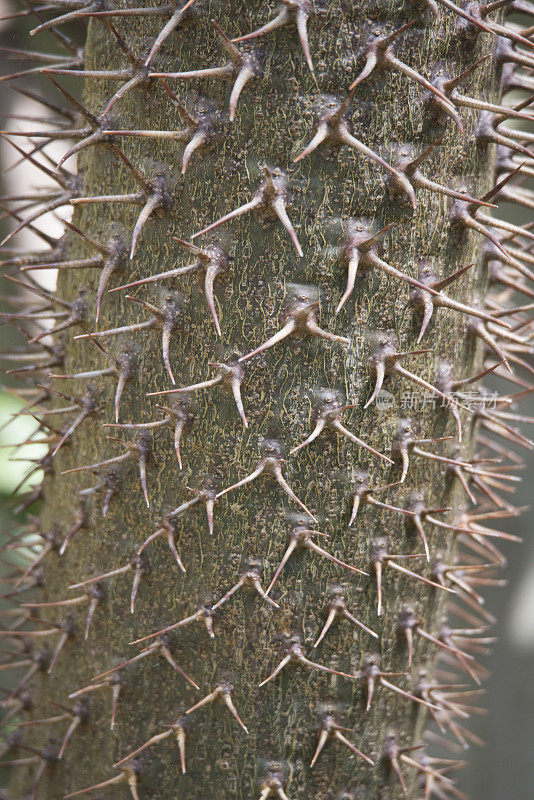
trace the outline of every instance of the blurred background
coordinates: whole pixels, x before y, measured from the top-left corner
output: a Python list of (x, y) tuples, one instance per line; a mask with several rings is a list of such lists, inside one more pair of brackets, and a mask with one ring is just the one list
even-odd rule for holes
[[(504, 543), (502, 549), (508, 559), (507, 585), (487, 590), (487, 607), (499, 620), (493, 631), (498, 638), (491, 656), (483, 661), (492, 673), (485, 685), (486, 694), (482, 704), (488, 710), (488, 714), (472, 716), (468, 727), (485, 741), (485, 747), (473, 747), (465, 755), (469, 765), (459, 776), (459, 788), (475, 800), (503, 800), (534, 797), (534, 513), (531, 508), (519, 519), (505, 520), (501, 527), (522, 536), (524, 540), (521, 545)], [(11, 390), (16, 386), (16, 379), (6, 375), (1, 378), (0, 404), (0, 546), (5, 536), (13, 536), (21, 526), (21, 517), (13, 514), (18, 502), (12, 493), (35, 463), (47, 451), (44, 445), (29, 445), (14, 458), (10, 445), (33, 438), (38, 427), (31, 415), (22, 415), (9, 422), (24, 404)], [(0, 0), (0, 74), (5, 75), (34, 65), (30, 62), (22, 62), (12, 50), (34, 46), (27, 32), (36, 25), (34, 16), (8, 17), (25, 6)], [(5, 218), (4, 199), (6, 195), (20, 195), (30, 186), (43, 186), (47, 184), (41, 172), (26, 162), (15, 167), (20, 155), (2, 138), (0, 142), (0, 233), (5, 234), (13, 226), (13, 221)], [(42, 127), (43, 106), (15, 90), (28, 84), (11, 82), (0, 82), (1, 127), (19, 131)], [(527, 465), (524, 480), (515, 497), (515, 506), (529, 505), (534, 495), (534, 453), (525, 449), (520, 453)], [(1, 325), (1, 351), (8, 352), (23, 342), (13, 325)], [(51, 236), (61, 236), (62, 222), (54, 212), (40, 218), (37, 226)], [(33, 233), (27, 230), (14, 239), (14, 247), (23, 250), (41, 249), (44, 243)], [(533, 220), (528, 210), (503, 204), (502, 209), (508, 218), (518, 225)], [(51, 34), (38, 37), (39, 50), (64, 54)], [(11, 281), (3, 279), (0, 294), (1, 310), (10, 310), (5, 301), (17, 288)], [(83, 41), (83, 30), (72, 25), (60, 28), (76, 41)], [(54, 288), (55, 276), (50, 270), (39, 274), (46, 288)], [(23, 491), (40, 482), (41, 473), (37, 470), (24, 484)], [(534, 400), (522, 404), (522, 413), (534, 416)], [(47, 146), (47, 152), (53, 159), (58, 148), (53, 144)], [(0, 769), (0, 787), (7, 779), (7, 770)], [(9, 686), (8, 673), (2, 672), (2, 686)], [(16, 142), (27, 150), (28, 140), (21, 138)], [(25, 514), (36, 513), (36, 505), (25, 510)], [(0, 560), (0, 574), (7, 569), (6, 563)], [(46, 89), (46, 82), (40, 79), (40, 92)], [(525, 27), (531, 22), (517, 18)], [(73, 158), (68, 165), (71, 170), (75, 163)], [(70, 212), (60, 209), (62, 217)], [(523, 304), (528, 301), (523, 297), (518, 302)]]

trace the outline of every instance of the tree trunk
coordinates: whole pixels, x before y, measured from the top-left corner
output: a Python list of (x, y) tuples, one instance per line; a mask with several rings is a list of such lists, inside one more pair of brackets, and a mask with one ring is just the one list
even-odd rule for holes
[[(404, 762), (395, 748), (422, 744), (428, 710), (409, 696), (421, 692), (421, 675), (432, 681), (442, 649), (419, 632), (445, 638), (442, 620), (453, 585), (445, 574), (444, 589), (399, 572), (397, 566), (437, 582), (440, 563), (453, 564), (458, 533), (423, 522), (430, 548), (430, 564), (412, 516), (364, 502), (368, 496), (407, 510), (449, 508), (437, 518), (463, 528), (470, 505), (449, 464), (413, 452), (414, 439), (449, 438), (420, 448), (465, 462), (473, 458), (473, 413), (459, 409), (463, 432), (441, 398), (396, 370), (399, 366), (451, 394), (443, 373), (449, 365), (455, 381), (475, 375), (486, 366), (474, 316), (438, 306), (420, 344), (421, 309), (436, 296), (383, 269), (383, 263), (430, 286), (426, 269), (441, 280), (469, 264), (477, 265), (443, 291), (459, 303), (482, 308), (488, 282), (481, 235), (462, 226), (461, 213), (468, 205), (417, 184), (419, 174), (457, 192), (480, 198), (493, 186), (494, 147), (482, 137), (480, 111), (461, 107), (462, 133), (441, 99), (384, 59), (358, 87), (348, 108), (334, 115), (364, 65), (367, 42), (413, 23), (386, 51), (439, 87), (508, 41), (482, 31), (441, 6), (440, 20), (423, 7), (324, 0), (289, 4), (197, 0), (151, 61), (117, 81), (78, 78), (74, 85), (86, 108), (97, 117), (129, 76), (140, 79), (96, 124), (97, 131), (188, 131), (187, 140), (106, 134), (81, 152), (72, 198), (127, 195), (134, 201), (76, 204), (73, 225), (114, 252), (103, 255), (110, 274), (95, 322), (101, 267), (60, 269), (57, 295), (83, 309), (77, 323), (55, 338), (65, 348), (53, 373), (69, 375), (115, 367), (111, 376), (50, 379), (52, 407), (81, 403), (73, 413), (42, 418), (54, 427), (50, 455), (82, 409), (88, 415), (47, 464), (38, 531), (50, 548), (41, 589), (20, 597), (45, 604), (90, 593), (80, 605), (33, 608), (27, 630), (59, 626), (57, 634), (32, 641), (42, 667), (27, 685), (34, 703), (30, 720), (58, 716), (56, 702), (75, 709), (73, 718), (20, 730), (42, 758), (16, 770), (9, 796), (53, 800), (117, 777), (109, 797), (172, 798), (395, 798), (403, 795), (397, 765), (413, 798), (425, 780), (423, 751), (404, 752)], [(85, 70), (123, 70), (131, 64), (105, 16), (89, 22)], [(109, 19), (142, 65), (167, 17), (139, 16)], [(500, 63), (490, 57), (460, 84), (463, 94), (498, 104)], [(99, 253), (74, 230), (66, 230), (57, 262), (95, 257)], [(241, 62), (211, 20), (231, 39), (259, 28), (278, 13), (287, 14), (290, 24), (238, 44)], [(173, 73), (228, 64), (239, 67), (222, 78), (147, 78), (148, 73)], [(194, 263), (199, 246), (198, 270), (111, 294), (106, 290)], [(308, 11), (312, 73), (298, 37), (293, 7)], [(125, 381), (118, 418), (121, 425), (167, 420), (161, 428), (113, 428), (117, 379)], [(193, 235), (254, 198), (258, 206), (191, 241)], [(253, 70), (229, 120), (229, 97), (239, 69)], [(352, 523), (353, 495), (368, 477), (371, 488), (394, 483), (388, 491), (365, 495)], [(153, 326), (115, 336), (73, 338), (149, 320)], [(449, 652), (448, 677), (436, 683), (464, 683), (463, 662)], [(443, 136), (415, 175), (401, 166)], [(146, 396), (173, 388), (179, 389), (220, 376), (219, 384), (186, 393)], [(386, 368), (385, 392), (365, 409), (382, 363)], [(198, 133), (206, 136), (182, 173), (184, 147)], [(281, 329), (288, 336), (256, 355), (240, 360)], [(161, 637), (131, 643), (198, 613), (197, 617)], [(329, 137), (305, 157), (297, 158), (319, 129)], [(168, 731), (170, 735), (113, 768), (154, 735)], [(143, 208), (150, 212), (129, 258), (134, 228)], [(398, 170), (396, 175), (361, 152), (360, 142)], [(72, 586), (130, 564), (129, 570), (76, 589)], [(355, 287), (340, 309), (349, 271), (358, 264)], [(59, 761), (56, 757), (69, 724), (81, 720)], [(120, 685), (115, 724), (110, 730), (111, 688)], [(466, 536), (460, 563), (475, 559), (473, 537)], [(50, 674), (46, 673), (61, 633), (69, 634)], [(125, 454), (130, 458), (92, 469), (61, 474)], [(76, 691), (91, 685), (104, 672), (109, 683), (76, 697)], [(288, 547), (295, 549), (267, 595), (267, 590)], [(86, 641), (85, 622), (90, 599), (98, 601)], [(320, 422), (325, 427), (316, 439), (292, 454)], [(261, 466), (263, 470), (252, 482), (223, 493)], [(170, 337), (170, 367), (162, 359), (162, 339)], [(156, 648), (136, 663), (119, 666), (151, 645)], [(138, 473), (146, 460), (147, 506)], [(374, 664), (378, 678), (368, 711), (367, 704)], [(377, 565), (382, 567), (381, 614), (377, 592)], [(205, 295), (215, 275), (212, 315)], [(451, 615), (450, 627), (478, 627)], [(409, 468), (402, 483), (401, 457), (409, 451)], [(79, 528), (61, 555), (61, 544), (79, 521)], [(480, 563), (496, 557), (480, 543)], [(375, 452), (349, 439), (339, 422)], [(413, 657), (409, 663), (406, 632), (413, 633)], [(128, 296), (156, 306), (156, 317)], [(164, 532), (138, 554), (142, 544), (159, 529)], [(178, 463), (174, 440), (177, 423), (181, 433)], [(185, 775), (178, 753), (185, 736)], [(333, 623), (317, 646), (315, 641), (336, 612)], [(327, 742), (310, 768), (321, 737)], [(342, 736), (368, 758), (352, 753)], [(132, 580), (139, 588), (131, 609)], [(422, 350), (407, 359), (392, 354)], [(214, 691), (212, 701), (190, 710)], [(80, 114), (78, 127), (92, 127)]]

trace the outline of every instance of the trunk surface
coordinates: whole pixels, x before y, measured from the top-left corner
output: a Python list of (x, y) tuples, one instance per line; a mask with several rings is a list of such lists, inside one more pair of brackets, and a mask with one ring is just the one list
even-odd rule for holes
[[(431, 574), (420, 537), (405, 515), (364, 503), (349, 526), (359, 471), (367, 471), (373, 488), (400, 480), (401, 470), (327, 426), (314, 442), (290, 454), (314, 429), (321, 402), (351, 406), (338, 417), (355, 436), (389, 457), (403, 419), (411, 418), (415, 438), (453, 437), (422, 448), (442, 455), (452, 455), (458, 430), (453, 415), (425, 389), (398, 375), (387, 376), (381, 401), (363, 409), (374, 387), (373, 354), (392, 343), (393, 351), (430, 350), (397, 363), (433, 384), (445, 359), (458, 379), (482, 370), (481, 346), (470, 333), (471, 317), (438, 307), (420, 345), (409, 285), (360, 259), (354, 291), (336, 315), (347, 280), (347, 243), (352, 235), (393, 225), (372, 252), (414, 279), (425, 261), (441, 279), (472, 262), (478, 265), (444, 291), (469, 307), (483, 299), (488, 278), (481, 261), (482, 237), (453, 225), (451, 198), (417, 187), (415, 211), (404, 195), (393, 196), (387, 171), (348, 144), (328, 140), (296, 164), (294, 160), (316, 133), (318, 116), (342, 103), (364, 63), (363, 50), (369, 38), (414, 23), (392, 46), (393, 54), (428, 79), (451, 78), (493, 51), (495, 38), (462, 24), (443, 7), (440, 20), (420, 6), (318, 0), (307, 23), (315, 74), (308, 68), (294, 23), (237, 45), (259, 73), (243, 88), (233, 123), (228, 120), (229, 97), (234, 78), (164, 79), (191, 115), (202, 114), (209, 136), (180, 174), (185, 141), (115, 136), (112, 140), (145, 179), (141, 185), (110, 143), (84, 149), (78, 160), (79, 196), (140, 194), (136, 204), (109, 202), (77, 206), (72, 223), (103, 244), (115, 234), (125, 253), (107, 289), (194, 262), (180, 242), (256, 196), (270, 169), (276, 181), (286, 178), (283, 199), (303, 252), (302, 257), (264, 194), (263, 205), (194, 240), (194, 245), (221, 247), (229, 263), (215, 276), (215, 302), (222, 335), (218, 336), (204, 296), (204, 269), (130, 290), (132, 295), (174, 313), (169, 358), (177, 389), (217, 376), (213, 362), (232, 364), (285, 326), (296, 303), (320, 302), (313, 312), (322, 329), (348, 339), (349, 344), (304, 334), (302, 311), (298, 332), (239, 366), (246, 427), (242, 424), (229, 382), (186, 395), (146, 396), (173, 387), (163, 361), (160, 327), (107, 338), (74, 340), (72, 336), (152, 319), (125, 291), (104, 293), (100, 317), (95, 325), (95, 298), (102, 269), (59, 271), (58, 296), (71, 302), (81, 296), (84, 314), (81, 324), (66, 331), (61, 371), (68, 375), (126, 363), (129, 370), (120, 405), (119, 423), (144, 423), (164, 418), (158, 402), (186, 412), (179, 470), (171, 425), (145, 432), (111, 427), (117, 377), (53, 381), (53, 388), (80, 398), (89, 387), (95, 407), (54, 458), (45, 482), (40, 528), (61, 543), (83, 509), (86, 522), (60, 557), (56, 547), (44, 561), (45, 582), (36, 600), (45, 603), (81, 594), (68, 586), (128, 564), (148, 536), (162, 527), (169, 512), (204, 492), (199, 502), (174, 518), (176, 548), (186, 570), (183, 574), (162, 535), (145, 548), (134, 614), (129, 609), (134, 570), (100, 581), (102, 593), (87, 640), (83, 640), (87, 605), (35, 611), (53, 623), (72, 618), (72, 629), (50, 676), (41, 671), (31, 682), (35, 719), (46, 717), (71, 694), (154, 642), (130, 643), (204, 609), (214, 627), (212, 639), (202, 617), (168, 634), (171, 656), (198, 688), (173, 669), (160, 650), (114, 673), (122, 682), (114, 730), (110, 730), (111, 691), (106, 687), (87, 694), (87, 713), (59, 762), (47, 762), (35, 797), (52, 800), (119, 775), (113, 764), (179, 719), (186, 732), (186, 775), (182, 775), (175, 734), (145, 749), (134, 762), (140, 799), (220, 800), (277, 797), (278, 788), (292, 800), (339, 798), (398, 798), (403, 793), (386, 750), (393, 732), (402, 747), (421, 743), (428, 715), (423, 707), (379, 684), (366, 712), (367, 682), (357, 676), (371, 655), (380, 657), (383, 672), (404, 673), (389, 680), (412, 693), (423, 671), (432, 676), (439, 648), (415, 632), (411, 667), (400, 623), (408, 603), (427, 632), (438, 635), (447, 593), (405, 576), (383, 562), (382, 614), (378, 616), (373, 546), (385, 539), (389, 553), (423, 556), (398, 563), (428, 578)], [(421, 173), (439, 183), (479, 198), (493, 186), (493, 148), (475, 139), (479, 112), (462, 108), (463, 134), (449, 117), (440, 117), (422, 86), (394, 69), (376, 69), (358, 87), (345, 117), (350, 133), (390, 164), (418, 155), (444, 133), (444, 140), (421, 166)], [(149, 69), (165, 74), (231, 63), (211, 19), (232, 39), (257, 29), (287, 6), (253, 0), (197, 1), (152, 61)], [(418, 498), (425, 508), (452, 508), (440, 518), (453, 523), (469, 504), (458, 482), (449, 480), (447, 465), (412, 453), (406, 481), (374, 496), (401, 508)], [(105, 122), (108, 130), (184, 130), (184, 114), (159, 78), (151, 78), (118, 99)], [(124, 69), (129, 63), (104, 19), (89, 23), (85, 69)], [(167, 17), (111, 18), (133, 53), (144, 59)], [(357, 574), (306, 547), (296, 547), (269, 594), (276, 608), (256, 588), (267, 589), (297, 526), (326, 533), (310, 540), (343, 561), (370, 574)], [(122, 454), (121, 442), (134, 442), (140, 433), (147, 458), (147, 510), (135, 457), (95, 471), (60, 473)], [(498, 70), (490, 58), (461, 85), (465, 94), (499, 103)], [(98, 116), (122, 82), (85, 79), (82, 103)], [(454, 534), (426, 523), (432, 559), (453, 563)], [(331, 734), (312, 769), (310, 763), (331, 713), (349, 741), (376, 763), (372, 767)], [(336, 598), (341, 595), (351, 615), (378, 634), (378, 639), (338, 615), (318, 647), (314, 646)], [(133, 260), (128, 258), (134, 226), (150, 192), (158, 193), (157, 207), (141, 230)], [(267, 463), (259, 478), (216, 499), (211, 535), (204, 502)], [(87, 258), (96, 254), (75, 232), (66, 231), (63, 258)], [(260, 686), (289, 652), (350, 676), (321, 671), (294, 659), (272, 680)], [(60, 725), (32, 729), (26, 740), (41, 750), (49, 736), (61, 743)], [(35, 780), (35, 765), (17, 772), (11, 790), (18, 798)], [(318, 522), (301, 510), (274, 478), (273, 463)], [(471, 418), (463, 409), (462, 460), (473, 455)], [(422, 775), (401, 760), (409, 795), (414, 796)], [(225, 691), (190, 715), (184, 713), (219, 686)], [(216, 610), (209, 611), (247, 572), (243, 585)], [(128, 785), (110, 786), (109, 796), (128, 797)], [(248, 735), (224, 701), (230, 696)], [(114, 492), (105, 517), (102, 508), (111, 486)], [(103, 488), (83, 496), (79, 492), (103, 482)]]

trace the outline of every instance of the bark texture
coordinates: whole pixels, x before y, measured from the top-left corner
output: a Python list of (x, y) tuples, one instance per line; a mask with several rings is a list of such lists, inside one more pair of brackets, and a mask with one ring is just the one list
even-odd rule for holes
[[(383, 565), (383, 613), (378, 617), (376, 582), (369, 552), (383, 538), (391, 554), (424, 554), (401, 565), (430, 578), (421, 540), (403, 515), (365, 504), (349, 527), (357, 470), (367, 470), (373, 487), (398, 481), (401, 471), (330, 429), (295, 455), (289, 452), (312, 432), (319, 399), (332, 392), (347, 409), (339, 419), (368, 445), (389, 456), (402, 418), (413, 418), (414, 438), (458, 437), (451, 411), (428, 404), (429, 392), (397, 375), (385, 382), (395, 401), (390, 408), (364, 407), (375, 383), (372, 357), (381, 336), (394, 337), (398, 351), (431, 350), (401, 363), (433, 384), (444, 358), (459, 379), (481, 370), (481, 347), (468, 330), (472, 317), (438, 308), (420, 346), (408, 285), (374, 268), (360, 267), (354, 291), (338, 314), (334, 314), (347, 280), (345, 248), (350, 231), (393, 225), (376, 250), (387, 263), (416, 279), (423, 260), (442, 278), (480, 258), (482, 237), (454, 226), (451, 198), (416, 188), (417, 208), (388, 192), (387, 172), (349, 145), (326, 142), (296, 164), (294, 160), (315, 134), (320, 111), (343, 101), (362, 64), (367, 38), (414, 23), (392, 46), (397, 56), (428, 79), (451, 78), (493, 51), (495, 40), (444, 10), (439, 21), (421, 6), (317, 0), (307, 23), (315, 75), (308, 69), (294, 23), (237, 46), (257, 59), (258, 72), (241, 93), (234, 123), (227, 116), (232, 79), (166, 79), (191, 114), (206, 108), (215, 132), (180, 174), (184, 142), (119, 136), (112, 139), (146, 180), (163, 183), (168, 201), (151, 215), (141, 233), (133, 260), (124, 257), (108, 288), (186, 265), (193, 260), (179, 243), (253, 197), (265, 180), (265, 167), (285, 177), (287, 211), (303, 251), (302, 258), (272, 209), (260, 207), (193, 241), (201, 247), (216, 243), (228, 254), (228, 269), (214, 283), (222, 336), (218, 337), (205, 300), (202, 271), (131, 290), (135, 297), (157, 305), (174, 302), (180, 313), (169, 348), (177, 388), (216, 376), (210, 362), (234, 362), (274, 334), (285, 322), (288, 297), (317, 301), (317, 323), (351, 344), (295, 335), (242, 364), (241, 389), (248, 428), (244, 428), (228, 384), (185, 395), (189, 417), (181, 441), (182, 471), (178, 467), (170, 426), (148, 432), (147, 510), (134, 458), (107, 470), (60, 473), (122, 454), (120, 441), (134, 442), (137, 431), (102, 427), (112, 422), (116, 377), (54, 381), (53, 388), (80, 397), (89, 385), (96, 407), (57, 455), (45, 480), (40, 529), (64, 539), (82, 504), (87, 520), (61, 557), (55, 549), (45, 560), (45, 581), (37, 600), (45, 603), (79, 594), (68, 586), (128, 564), (146, 537), (160, 528), (167, 514), (203, 490), (217, 493), (251, 473), (265, 456), (267, 439), (292, 490), (318, 520), (315, 524), (267, 473), (216, 500), (211, 535), (202, 501), (175, 518), (177, 549), (186, 571), (182, 574), (163, 537), (146, 547), (134, 614), (129, 613), (133, 571), (101, 581), (103, 596), (85, 642), (85, 607), (40, 609), (40, 617), (57, 623), (72, 615), (73, 629), (50, 675), (41, 672), (32, 680), (33, 718), (48, 717), (55, 703), (152, 643), (129, 643), (213, 605), (253, 566), (265, 591), (298, 525), (326, 533), (312, 540), (339, 559), (370, 574), (356, 574), (305, 547), (295, 550), (270, 593), (276, 609), (247, 584), (213, 612), (213, 639), (201, 618), (169, 634), (168, 647), (177, 663), (199, 686), (197, 691), (156, 652), (118, 672), (123, 682), (114, 730), (110, 730), (110, 690), (87, 694), (87, 713), (60, 762), (47, 764), (35, 797), (52, 800), (120, 774), (111, 765), (181, 717), (186, 721), (186, 775), (182, 775), (174, 735), (144, 750), (137, 764), (141, 799), (264, 798), (274, 777), (289, 798), (398, 798), (403, 792), (383, 749), (393, 731), (403, 747), (422, 742), (426, 709), (378, 684), (370, 710), (365, 711), (368, 683), (292, 663), (260, 688), (296, 640), (311, 661), (356, 676), (370, 654), (379, 656), (384, 672), (407, 673), (390, 681), (412, 693), (422, 670), (433, 675), (438, 648), (415, 633), (412, 667), (398, 623), (405, 604), (412, 606), (426, 631), (438, 632), (446, 594)], [(421, 166), (424, 176), (478, 198), (493, 186), (493, 148), (475, 139), (479, 113), (462, 108), (463, 134), (448, 118), (439, 118), (423, 87), (393, 69), (377, 69), (358, 87), (346, 117), (353, 135), (389, 163), (420, 153), (444, 133), (444, 140)], [(64, 335), (64, 374), (104, 368), (127, 356), (132, 367), (120, 405), (120, 423), (156, 421), (158, 406), (182, 396), (146, 397), (147, 393), (173, 388), (162, 360), (159, 328), (97, 340), (107, 351), (72, 336), (151, 318), (122, 292), (104, 294), (98, 327), (93, 320), (100, 269), (60, 271), (58, 295), (70, 301), (82, 296), (84, 320)], [(228, 59), (211, 19), (232, 39), (256, 29), (282, 9), (276, 3), (198, 0), (149, 67), (163, 73), (223, 65)], [(447, 479), (446, 465), (413, 455), (405, 482), (375, 496), (401, 508), (418, 492), (425, 507), (451, 507), (444, 520), (455, 521), (466, 502), (458, 484)], [(184, 117), (155, 77), (127, 93), (111, 110), (107, 129), (182, 130)], [(140, 187), (111, 144), (86, 149), (78, 159), (79, 197), (136, 193)], [(77, 206), (72, 222), (100, 243), (117, 234), (127, 254), (141, 205), (111, 203)], [(102, 17), (89, 22), (85, 69), (119, 69), (128, 63)], [(112, 21), (133, 52), (145, 58), (166, 17), (128, 17)], [(466, 80), (470, 96), (498, 102), (499, 66), (490, 58)], [(445, 292), (470, 306), (482, 300), (488, 283), (486, 271), (478, 265)], [(325, 718), (331, 713), (350, 741), (376, 763), (372, 767), (331, 736), (312, 770), (310, 765)], [(339, 617), (315, 649), (335, 592), (341, 592), (351, 614), (378, 634), (378, 639)], [(98, 115), (121, 83), (84, 79), (83, 103)], [(232, 686), (231, 698), (248, 732), (247, 736), (220, 697), (185, 717), (185, 711), (222, 684)], [(440, 554), (451, 564), (455, 534), (427, 525), (432, 561)], [(67, 230), (62, 245), (65, 260), (95, 255), (79, 236)], [(16, 772), (9, 797), (23, 797), (35, 775), (35, 766)], [(26, 741), (41, 749), (49, 736), (61, 741), (61, 731), (33, 728)], [(472, 428), (463, 410), (462, 459), (472, 456)], [(402, 764), (409, 795), (416, 797), (420, 774)], [(426, 445), (431, 452), (452, 455), (455, 441)], [(101, 509), (111, 480), (116, 489), (105, 518)], [(128, 797), (127, 783), (110, 788), (109, 796)], [(108, 475), (104, 489), (79, 495)]]

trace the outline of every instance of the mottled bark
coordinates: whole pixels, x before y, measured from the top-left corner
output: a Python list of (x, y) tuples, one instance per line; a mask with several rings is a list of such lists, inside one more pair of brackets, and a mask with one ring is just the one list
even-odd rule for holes
[[(46, 770), (37, 797), (51, 800), (115, 776), (112, 764), (167, 726), (224, 680), (233, 685), (232, 700), (250, 734), (246, 735), (220, 699), (191, 714), (186, 743), (187, 775), (180, 775), (177, 745), (173, 737), (144, 751), (140, 798), (257, 799), (270, 770), (283, 773), (288, 798), (397, 798), (403, 790), (381, 757), (385, 736), (394, 729), (402, 745), (420, 743), (426, 716), (422, 708), (385, 688), (377, 688), (370, 710), (365, 713), (366, 683), (290, 664), (266, 686), (258, 687), (287, 653), (284, 635), (299, 635), (305, 657), (345, 673), (357, 673), (368, 653), (380, 654), (384, 671), (411, 673), (391, 681), (412, 692), (421, 668), (432, 672), (437, 648), (415, 635), (412, 669), (397, 624), (403, 604), (412, 604), (428, 631), (435, 631), (443, 612), (444, 594), (384, 567), (383, 614), (379, 617), (369, 547), (379, 537), (386, 537), (391, 554), (423, 553), (422, 543), (399, 514), (365, 505), (349, 528), (355, 469), (367, 469), (375, 486), (399, 480), (400, 471), (331, 430), (293, 456), (288, 453), (312, 431), (314, 398), (325, 390), (339, 392), (340, 404), (352, 404), (340, 420), (368, 445), (389, 456), (403, 410), (402, 392), (413, 392), (419, 402), (428, 394), (398, 375), (384, 384), (397, 401), (385, 411), (365, 406), (375, 380), (369, 357), (379, 331), (395, 332), (401, 351), (430, 347), (431, 351), (402, 363), (433, 384), (440, 359), (450, 359), (456, 377), (472, 376), (480, 366), (477, 345), (468, 332), (469, 317), (439, 308), (420, 346), (407, 285), (375, 269), (359, 271), (354, 292), (337, 316), (334, 311), (345, 288), (347, 269), (341, 253), (353, 219), (375, 231), (394, 223), (381, 245), (383, 260), (415, 278), (419, 260), (429, 260), (442, 278), (479, 258), (481, 236), (459, 234), (451, 225), (452, 199), (418, 188), (416, 209), (388, 195), (384, 170), (347, 145), (324, 144), (296, 164), (292, 162), (316, 132), (316, 111), (324, 93), (341, 102), (364, 63), (359, 52), (371, 32), (415, 22), (394, 46), (397, 56), (428, 78), (454, 75), (492, 51), (492, 37), (466, 30), (445, 10), (440, 21), (417, 7), (323, 0), (308, 23), (315, 78), (308, 69), (293, 24), (240, 46), (258, 56), (262, 73), (243, 89), (234, 124), (228, 121), (229, 80), (168, 80), (183, 104), (194, 113), (203, 97), (216, 109), (217, 133), (208, 147), (194, 152), (184, 177), (180, 173), (184, 143), (116, 137), (117, 144), (148, 180), (162, 174), (171, 202), (148, 219), (133, 259), (109, 281), (111, 287), (189, 263), (188, 254), (171, 236), (185, 239), (252, 198), (264, 179), (265, 165), (287, 176), (287, 209), (303, 251), (302, 259), (276, 216), (253, 211), (194, 241), (201, 246), (215, 240), (229, 253), (228, 271), (216, 279), (215, 293), (222, 334), (218, 339), (203, 293), (203, 275), (187, 275), (136, 290), (138, 298), (161, 304), (170, 292), (184, 308), (171, 343), (171, 364), (178, 388), (215, 376), (209, 365), (249, 352), (281, 328), (279, 314), (295, 283), (313, 290), (320, 327), (350, 339), (350, 345), (308, 337), (290, 338), (243, 364), (242, 396), (249, 428), (244, 429), (231, 393), (219, 386), (195, 394), (182, 442), (183, 471), (179, 471), (170, 428), (155, 430), (147, 477), (150, 510), (146, 508), (133, 460), (117, 467), (119, 490), (102, 518), (103, 492), (86, 497), (88, 520), (62, 556), (48, 556), (43, 601), (70, 597), (69, 585), (124, 565), (170, 511), (194, 496), (188, 488), (222, 490), (250, 473), (260, 463), (262, 438), (276, 439), (283, 451), (282, 470), (293, 490), (319, 520), (314, 525), (268, 476), (227, 494), (215, 503), (213, 536), (201, 503), (178, 518), (177, 548), (186, 570), (182, 575), (163, 538), (149, 546), (133, 616), (130, 611), (131, 572), (105, 581), (105, 601), (98, 606), (87, 642), (83, 638), (85, 605), (72, 611), (76, 627), (50, 676), (38, 676), (36, 718), (50, 714), (50, 699), (57, 702), (149, 644), (128, 644), (219, 600), (253, 562), (266, 589), (297, 523), (329, 535), (314, 541), (345, 562), (372, 573), (370, 577), (353, 573), (303, 548), (289, 559), (271, 593), (277, 610), (246, 586), (213, 613), (213, 640), (201, 620), (169, 634), (169, 647), (178, 664), (200, 687), (198, 692), (156, 654), (122, 670), (123, 684), (114, 732), (109, 729), (111, 697), (107, 689), (88, 695), (88, 717), (72, 739), (61, 762)], [(375, 71), (357, 90), (348, 117), (354, 136), (392, 164), (398, 152), (419, 153), (447, 130), (444, 142), (420, 169), (431, 179), (479, 197), (492, 185), (492, 150), (474, 140), (478, 114), (462, 109), (465, 134), (432, 115), (422, 88), (395, 71)], [(91, 382), (100, 403), (54, 460), (54, 474), (46, 477), (42, 530), (58, 525), (63, 537), (74, 521), (80, 490), (99, 482), (89, 471), (61, 476), (60, 472), (123, 453), (110, 434), (132, 442), (136, 432), (101, 427), (113, 421), (114, 377)], [(198, 0), (188, 17), (167, 42), (154, 62), (160, 72), (196, 69), (226, 63), (211, 17), (233, 38), (255, 29), (275, 15), (276, 3)], [(156, 403), (170, 400), (145, 394), (172, 387), (161, 358), (161, 333), (143, 331), (100, 342), (116, 357), (131, 347), (137, 361), (121, 401), (120, 422), (147, 422), (159, 418)], [(183, 130), (183, 119), (156, 78), (115, 103), (110, 129)], [(413, 456), (405, 483), (379, 497), (401, 507), (415, 490), (428, 507), (460, 507), (464, 501), (445, 476), (444, 465)], [(138, 186), (111, 146), (97, 145), (80, 155), (79, 171), (85, 196), (139, 192)], [(72, 221), (101, 242), (117, 231), (128, 251), (140, 205), (79, 206)], [(94, 309), (100, 270), (61, 272), (58, 293), (71, 300), (83, 291), (87, 318), (74, 334), (95, 330)], [(87, 69), (118, 68), (125, 63), (106, 25), (98, 18), (89, 24)], [(104, 330), (148, 318), (123, 292), (104, 295), (98, 328)], [(352, 743), (377, 763), (373, 768), (331, 737), (312, 770), (309, 765), (317, 745), (321, 716), (330, 707)], [(341, 587), (350, 613), (379, 634), (378, 640), (339, 618), (315, 649), (331, 588)], [(135, 53), (146, 54), (165, 20), (130, 18), (113, 21)], [(97, 369), (111, 363), (90, 340), (74, 341), (66, 335), (65, 373)], [(456, 436), (455, 420), (437, 404), (412, 413), (418, 437)], [(471, 306), (485, 290), (483, 272), (476, 267), (446, 291)], [(469, 78), (470, 95), (497, 101), (497, 72), (489, 61)], [(120, 83), (86, 80), (84, 94), (88, 109), (99, 112)], [(449, 553), (454, 537), (428, 525), (431, 553)], [(94, 255), (75, 234), (67, 233), (69, 259)], [(82, 393), (87, 382), (57, 381), (58, 390)], [(464, 412), (463, 458), (470, 456), (470, 427)], [(403, 766), (411, 797), (418, 778), (413, 769)], [(14, 792), (31, 783), (31, 772), (14, 778)], [(430, 575), (424, 557), (408, 564), (418, 573)], [(451, 454), (448, 441), (427, 447), (434, 452)], [(56, 621), (67, 612), (50, 608), (42, 617)], [(111, 787), (109, 796), (128, 797), (127, 786)]]

